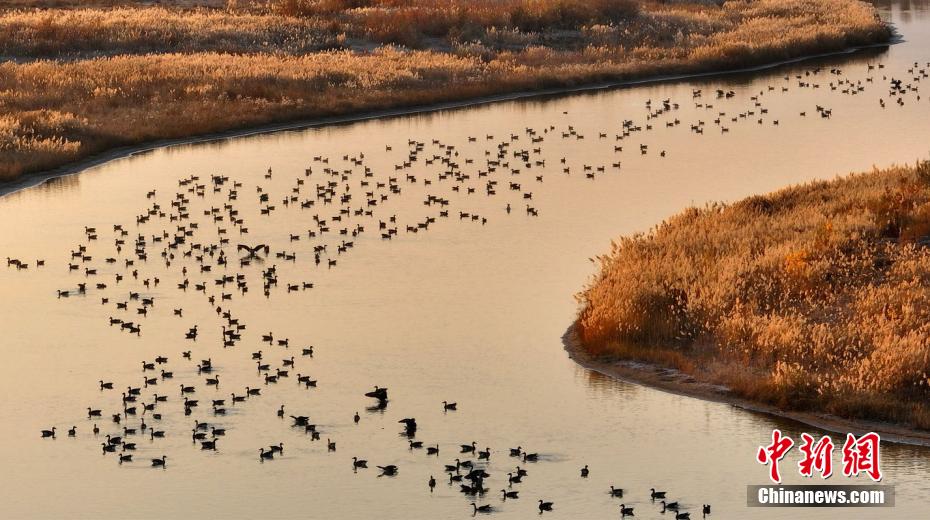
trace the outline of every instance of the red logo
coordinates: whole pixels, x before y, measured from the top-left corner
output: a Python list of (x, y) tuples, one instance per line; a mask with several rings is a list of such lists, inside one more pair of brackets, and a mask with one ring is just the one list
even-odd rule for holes
[[(856, 477), (863, 472), (876, 482), (882, 481), (882, 474), (880, 468), (880, 437), (878, 433), (870, 432), (858, 437), (849, 433), (842, 448), (842, 469), (845, 477)], [(806, 433), (801, 433), (802, 444), (798, 447), (803, 456), (797, 464), (801, 476), (813, 477), (815, 472), (819, 473), (822, 479), (828, 479), (833, 473), (832, 459), (835, 446), (830, 436), (826, 435), (815, 441), (814, 437)], [(772, 432), (771, 444), (757, 448), (756, 460), (761, 464), (769, 466), (769, 477), (776, 484), (781, 483), (780, 462), (794, 446), (794, 441), (776, 428)]]

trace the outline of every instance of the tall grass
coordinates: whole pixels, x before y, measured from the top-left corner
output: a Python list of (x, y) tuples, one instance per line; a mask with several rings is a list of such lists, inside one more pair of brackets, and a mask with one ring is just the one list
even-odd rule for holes
[(195, 1), (172, 0), (171, 7), (25, 9), (0, 10), (0, 54), (8, 58), (0, 63), (0, 180), (53, 167), (118, 146), (286, 121), (440, 102), (518, 91), (748, 66), (886, 40), (890, 34), (869, 5), (855, 0), (775, 0), (659, 3), (618, 0), (313, 0), (229, 1), (221, 8), (200, 8)]
[(846, 417), (899, 421), (927, 429), (930, 422), (930, 298), (930, 161), (910, 167), (897, 167), (827, 182), (817, 182), (731, 203), (686, 210), (647, 233), (614, 241), (610, 253), (598, 258), (600, 270), (579, 296), (582, 307), (576, 324), (580, 340), (589, 353), (657, 362), (684, 370), (703, 380), (730, 385), (739, 395), (790, 409), (824, 411)]

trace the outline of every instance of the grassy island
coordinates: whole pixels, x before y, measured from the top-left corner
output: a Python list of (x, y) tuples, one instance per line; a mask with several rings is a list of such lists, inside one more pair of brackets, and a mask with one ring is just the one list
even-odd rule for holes
[(728, 70), (887, 41), (891, 33), (870, 4), (856, 0), (657, 1), (653, 0), (168, 0), (157, 2), (123, 0), (8, 0), (0, 6), (0, 181), (57, 167), (115, 148), (272, 124), (455, 101), (511, 93), (676, 74)]
[(786, 410), (827, 414), (846, 419), (891, 422), (921, 429), (930, 427), (930, 178), (930, 161), (791, 187), (767, 195), (681, 212), (645, 234), (618, 239), (609, 253), (597, 259), (601, 269), (578, 297), (582, 307), (573, 331), (581, 349), (592, 358), (634, 361), (677, 370), (696, 381), (724, 387), (740, 398)]

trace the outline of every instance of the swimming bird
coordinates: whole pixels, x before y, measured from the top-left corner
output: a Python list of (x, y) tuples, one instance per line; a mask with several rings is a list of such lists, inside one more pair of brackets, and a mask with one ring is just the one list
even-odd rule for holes
[(588, 465), (585, 465), (581, 470), (581, 476), (582, 478), (586, 478), (589, 476), (589, 472)]
[(540, 514), (545, 511), (552, 511), (553, 506), (553, 502), (546, 502), (540, 499), (539, 502), (538, 508), (540, 512)]
[(649, 488), (651, 489), (651, 497), (653, 500), (658, 499), (656, 498), (661, 499), (666, 497), (666, 491), (657, 491), (653, 488)]
[(625, 504), (620, 504), (621, 517), (630, 516), (635, 516), (634, 513), (634, 508), (632, 507), (626, 507)]
[(473, 502), (471, 504), (473, 507), (473, 514), (482, 513), (489, 513), (493, 511), (492, 506), (489, 504), (478, 506)]
[(616, 497), (623, 497), (623, 489), (619, 488), (615, 488), (614, 486), (610, 486), (610, 492), (611, 496)]
[(352, 457), (353, 463), (353, 467), (356, 468), (367, 468), (367, 461), (365, 460), (361, 460), (356, 457)]
[(501, 491), (503, 495), (503, 500), (505, 500), (509, 498), (512, 499), (518, 499), (519, 497), (518, 495), (519, 491), (508, 491), (504, 489), (501, 490)]
[(166, 467), (166, 461), (167, 457), (163, 454), (162, 458), (155, 458), (151, 459), (151, 465), (154, 467), (160, 466), (162, 467)]
[(666, 509), (669, 510), (673, 510), (677, 511), (679, 509), (679, 505), (677, 501), (675, 502), (666, 503), (663, 499), (661, 503), (663, 507), (663, 513)]

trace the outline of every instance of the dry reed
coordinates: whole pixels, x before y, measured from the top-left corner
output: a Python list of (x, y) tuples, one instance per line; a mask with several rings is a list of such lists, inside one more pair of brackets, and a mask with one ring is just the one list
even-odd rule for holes
[(576, 329), (584, 346), (591, 354), (649, 361), (678, 368), (704, 381), (728, 385), (740, 396), (794, 410), (816, 410), (845, 417), (895, 421), (922, 428), (930, 428), (930, 411), (925, 404), (930, 392), (930, 211), (930, 161), (911, 167), (900, 167), (788, 188), (768, 195), (751, 197), (733, 204), (719, 204), (684, 211), (647, 233), (614, 241), (611, 252), (597, 259), (601, 269), (578, 297), (582, 305)]
[(733, 0), (720, 5), (701, 1), (661, 3), (620, 0), (474, 0), (312, 0), (273, 0), (269, 2), (227, 2), (223, 8), (188, 8), (199, 2), (174, 0), (171, 8), (134, 6), (129, 0), (113, 2), (130, 8), (0, 10), (0, 53), (10, 59), (0, 64), (0, 180), (58, 166), (115, 147), (164, 138), (179, 138), (258, 125), (449, 101), (519, 91), (749, 66), (887, 40), (889, 31), (868, 4), (854, 0)]

